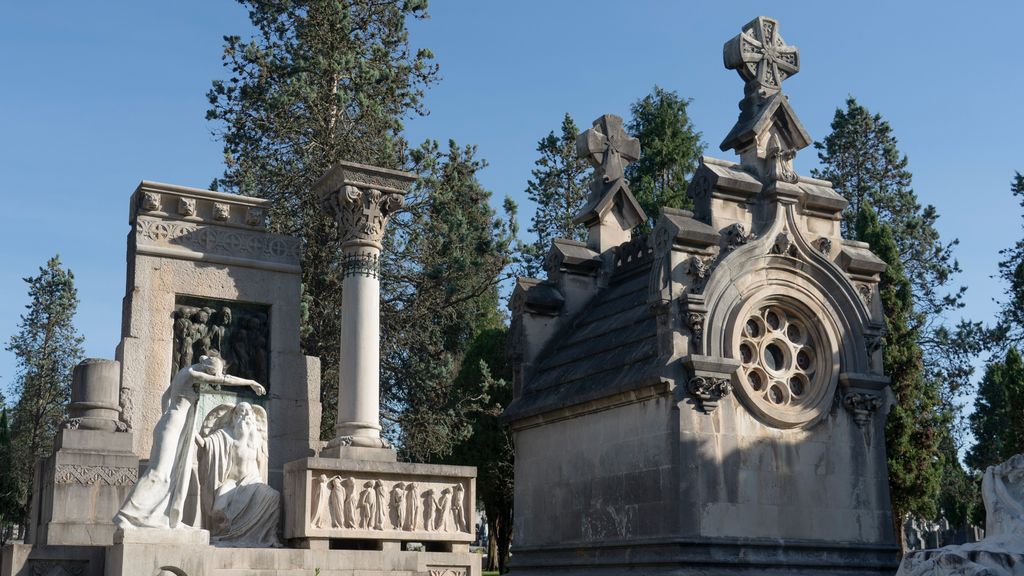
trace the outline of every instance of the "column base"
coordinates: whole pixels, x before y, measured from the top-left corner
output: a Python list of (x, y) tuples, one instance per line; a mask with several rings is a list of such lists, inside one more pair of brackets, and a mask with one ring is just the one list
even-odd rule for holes
[(329, 444), (319, 452), (319, 457), (346, 460), (378, 461), (381, 462), (397, 462), (397, 455), (395, 450), (389, 447), (385, 448), (381, 447), (348, 446), (340, 445), (332, 446)]

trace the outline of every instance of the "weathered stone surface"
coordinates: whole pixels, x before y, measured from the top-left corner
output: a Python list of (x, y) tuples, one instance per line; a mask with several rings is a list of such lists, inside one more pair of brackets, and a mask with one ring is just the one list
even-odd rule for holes
[(325, 539), (329, 538), (448, 542), (467, 543), (473, 541), (476, 468), (362, 460), (343, 460), (328, 458), (310, 458), (288, 463), (286, 467), (285, 500), (289, 505), (286, 509), (285, 538)]

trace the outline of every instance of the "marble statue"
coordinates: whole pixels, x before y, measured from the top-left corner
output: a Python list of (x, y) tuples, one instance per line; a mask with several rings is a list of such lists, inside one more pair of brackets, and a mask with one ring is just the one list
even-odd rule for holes
[(267, 484), (267, 415), (262, 407), (243, 402), (233, 406), (222, 405), (214, 409), (206, 418), (202, 431), (195, 439), (199, 449), (198, 477), (203, 527), (209, 529), (212, 543), (219, 546), (234, 547), (281, 547), (277, 534), (280, 513), (280, 494)]
[(162, 397), (163, 414), (153, 430), (153, 439), (148, 468), (133, 488), (114, 520), (115, 525), (122, 529), (145, 528), (191, 529), (184, 515), (190, 477), (195, 459), (195, 444), (193, 440), (196, 406), (200, 387), (204, 384), (215, 386), (249, 386), (258, 396), (265, 393), (264, 387), (255, 381), (238, 378), (224, 374), (224, 362), (217, 356), (202, 356), (197, 364), (180, 369)]
[(982, 480), (982, 494), (986, 512), (986, 527), (985, 538), (978, 542), (948, 546), (937, 549), (916, 551), (906, 554), (896, 576), (1024, 576), (1024, 454), (1017, 454), (1002, 464), (988, 467)]

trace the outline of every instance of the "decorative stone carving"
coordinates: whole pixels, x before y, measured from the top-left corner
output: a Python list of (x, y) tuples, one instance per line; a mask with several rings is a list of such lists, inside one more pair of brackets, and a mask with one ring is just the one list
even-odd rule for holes
[(300, 244), (296, 238), (210, 226), (187, 222), (175, 222), (139, 217), (137, 221), (136, 241), (141, 246), (174, 247), (205, 254), (228, 256), (291, 264), (298, 261)]
[(792, 166), (793, 161), (796, 155), (796, 150), (785, 148), (782, 144), (777, 134), (773, 134), (772, 139), (767, 151), (768, 179), (775, 181), (781, 181), (796, 184), (798, 181), (798, 177)]
[(692, 279), (691, 288), (691, 292), (696, 293), (701, 293), (713, 267), (714, 257), (702, 257), (696, 255), (690, 258), (687, 270)]
[(359, 245), (364, 244), (380, 248), (386, 223), (390, 216), (404, 205), (404, 195), (399, 193), (383, 192), (374, 188), (362, 189), (347, 184), (333, 193), (321, 197), (322, 208), (335, 217), (341, 236), (342, 245)]
[(143, 194), (141, 204), (142, 209), (148, 211), (157, 211), (160, 207), (160, 194), (153, 192), (147, 192)]
[(429, 576), (465, 576), (468, 574), (464, 568), (430, 568), (428, 571)]
[(269, 382), (270, 365), (268, 309), (264, 306), (245, 303), (183, 296), (178, 296), (174, 312), (172, 362), (175, 371), (193, 364), (194, 359), (207, 355), (216, 354), (225, 362), (225, 373), (262, 382)]
[(876, 394), (864, 392), (847, 392), (843, 398), (843, 406), (852, 414), (854, 421), (858, 427), (863, 428), (870, 420), (873, 413), (878, 411), (882, 404), (882, 398)]
[(193, 198), (180, 197), (178, 200), (177, 208), (179, 215), (186, 217), (191, 217), (196, 215), (196, 200)]
[(872, 303), (872, 293), (873, 295), (872, 287), (867, 284), (858, 284), (857, 287), (858, 294), (859, 294), (866, 307), (870, 308)]
[(788, 232), (785, 231), (778, 233), (770, 251), (771, 254), (796, 257), (798, 255), (796, 248), (791, 239)]
[(724, 59), (726, 68), (735, 69), (746, 82), (766, 91), (777, 91), (781, 89), (782, 81), (799, 72), (799, 50), (794, 46), (787, 46), (778, 32), (778, 22), (771, 18), (760, 16), (744, 26), (740, 34), (729, 41), (724, 47)]
[(55, 475), (55, 484), (70, 484), (91, 485), (96, 484), (110, 486), (129, 486), (135, 484), (138, 479), (138, 469), (129, 467), (116, 467), (57, 464)]
[(722, 398), (731, 394), (732, 390), (731, 382), (729, 378), (717, 377), (697, 376), (689, 380), (688, 387), (689, 392), (696, 398), (702, 411), (707, 414), (713, 413), (718, 408), (718, 403)]
[(215, 202), (213, 206), (213, 216), (214, 220), (220, 222), (224, 222), (228, 220), (230, 215), (230, 205), (225, 203)]
[(267, 216), (265, 209), (258, 207), (248, 207), (246, 214), (246, 222), (249, 226), (262, 227), (266, 225)]
[(233, 547), (281, 547), (277, 535), (279, 520), (280, 494), (267, 484), (268, 465), (267, 414), (262, 407), (243, 402), (234, 406), (220, 405), (206, 416), (202, 430), (195, 440), (199, 447), (198, 468), (199, 490), (202, 514), (202, 526), (210, 531), (210, 542), (218, 546)]
[(330, 529), (339, 536), (344, 536), (345, 531), (402, 533), (421, 532), (443, 534), (471, 534), (469, 518), (466, 514), (469, 505), (466, 487), (460, 482), (456, 483), (393, 481), (354, 475), (346, 477), (320, 474), (313, 478), (310, 488), (312, 493), (309, 528)]
[(819, 251), (826, 257), (827, 257), (831, 254), (833, 243), (831, 239), (827, 237), (822, 236), (816, 240), (815, 245)]
[(88, 567), (88, 561), (66, 560), (30, 560), (31, 571), (32, 576), (84, 576)]
[(265, 394), (265, 390), (258, 382), (225, 375), (223, 369), (223, 362), (220, 358), (203, 356), (197, 364), (180, 370), (172, 381), (167, 392), (164, 412), (154, 430), (148, 468), (137, 483), (114, 519), (115, 525), (122, 529), (147, 528), (173, 529), (186, 527), (185, 500), (195, 454), (192, 430), (195, 422), (196, 404), (201, 386), (250, 386), (257, 395)]
[(726, 228), (723, 232), (725, 238), (726, 250), (730, 251), (749, 242), (753, 238), (753, 234), (748, 234), (745, 225), (741, 223), (734, 223)]
[(595, 168), (594, 186), (599, 189), (591, 191), (597, 193), (608, 184), (624, 177), (624, 170), (627, 165), (640, 159), (640, 145), (639, 140), (628, 135), (623, 128), (623, 119), (607, 113), (594, 121), (593, 127), (580, 134), (576, 141), (577, 152), (580, 158), (587, 158)]
[(379, 276), (380, 264), (380, 259), (378, 254), (374, 253), (356, 253), (354, 254), (345, 254), (342, 259), (342, 274), (343, 278), (348, 276), (357, 275), (377, 278)]
[(706, 319), (705, 314), (698, 312), (687, 312), (687, 325), (690, 330), (692, 337), (693, 350), (700, 350), (703, 344), (704, 324)]

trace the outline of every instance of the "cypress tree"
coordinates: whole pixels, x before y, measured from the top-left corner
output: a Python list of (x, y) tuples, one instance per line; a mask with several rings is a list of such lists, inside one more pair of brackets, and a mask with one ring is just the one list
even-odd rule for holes
[[(1012, 246), (1000, 251), (1002, 258), (999, 264), (998, 276), (1005, 284), (1005, 299), (1001, 304), (999, 328), (999, 334), (1004, 337), (1007, 342), (1019, 345), (1024, 341), (1024, 237)], [(1024, 209), (1024, 175), (1017, 172), (1011, 185), (1011, 193), (1019, 202), (1022, 209)]]
[[(15, 467), (10, 465), (0, 466), (0, 545), (5, 544), (11, 535), (13, 524), (20, 521), (22, 508), (20, 503), (21, 491)], [(0, 411), (0, 462), (9, 463), (14, 463), (14, 452), (8, 422), (7, 410), (5, 406)]]
[(14, 387), (14, 405), (11, 426), (12, 459), (8, 460), (16, 476), (16, 483), (19, 488), (19, 515), (10, 519), (21, 523), (27, 518), (30, 500), (28, 490), (32, 483), (36, 460), (52, 453), (54, 438), (66, 416), (66, 407), (70, 400), (71, 377), (74, 366), (81, 359), (83, 339), (74, 327), (73, 320), (78, 303), (73, 274), (62, 266), (58, 256), (53, 256), (36, 276), (23, 279), (29, 286), (30, 303), (26, 305), (27, 312), (21, 316), (18, 332), (12, 336), (5, 348), (16, 356), (17, 372)]

